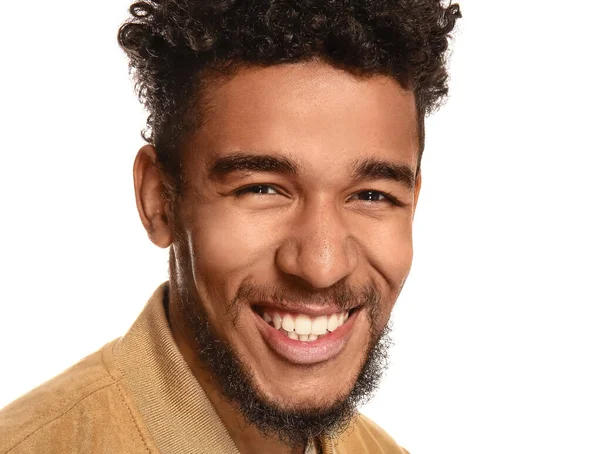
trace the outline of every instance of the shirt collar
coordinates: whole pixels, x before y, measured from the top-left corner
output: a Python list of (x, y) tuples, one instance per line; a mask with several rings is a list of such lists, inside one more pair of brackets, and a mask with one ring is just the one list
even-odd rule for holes
[(139, 317), (126, 334), (115, 346), (115, 362), (160, 452), (192, 452), (239, 453), (227, 430), (178, 349), (167, 321), (163, 303), (167, 282), (155, 291)]

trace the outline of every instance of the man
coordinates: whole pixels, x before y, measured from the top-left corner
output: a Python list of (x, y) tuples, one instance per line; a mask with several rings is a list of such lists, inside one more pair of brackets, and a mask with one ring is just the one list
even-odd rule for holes
[(421, 184), (420, 162), (424, 146), (424, 118), (447, 94), (445, 59), (448, 37), (460, 12), (457, 4), (445, 7), (435, 0), (316, 2), (154, 0), (132, 4), (132, 18), (119, 30), (119, 42), (129, 56), (139, 94), (149, 112), (146, 145), (139, 151), (133, 168), (138, 212), (152, 242), (170, 250), (170, 280), (159, 287), (127, 334), (5, 408), (0, 414), (0, 452), (327, 453), (406, 453), (385, 432), (355, 410), (374, 392), (386, 364), (389, 315), (408, 275), (412, 259), (412, 223)]

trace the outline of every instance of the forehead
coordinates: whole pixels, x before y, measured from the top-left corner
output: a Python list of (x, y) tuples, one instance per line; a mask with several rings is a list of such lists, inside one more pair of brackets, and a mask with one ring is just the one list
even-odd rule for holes
[(312, 160), (318, 162), (320, 166), (336, 166), (345, 160), (355, 161), (357, 157), (372, 156), (383, 157), (416, 166), (419, 151), (417, 112), (413, 92), (404, 89), (392, 78), (378, 75), (360, 79), (348, 72), (321, 62), (308, 62), (264, 67), (251, 67), (242, 69), (233, 76), (208, 87), (206, 94), (210, 110), (201, 128), (194, 134), (189, 143), (193, 156), (204, 161), (206, 165), (228, 153), (250, 151), (286, 154), (295, 158), (310, 169)]

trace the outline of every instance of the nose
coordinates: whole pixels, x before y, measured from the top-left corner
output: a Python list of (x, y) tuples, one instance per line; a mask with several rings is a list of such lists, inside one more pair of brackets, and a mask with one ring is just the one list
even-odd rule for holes
[(295, 276), (303, 280), (312, 287), (318, 289), (328, 288), (349, 275), (356, 269), (358, 262), (358, 246), (338, 210), (324, 200), (311, 206), (306, 205), (301, 213), (289, 227), (290, 233), (278, 249), (276, 255), (276, 263), (279, 269), (286, 274)]

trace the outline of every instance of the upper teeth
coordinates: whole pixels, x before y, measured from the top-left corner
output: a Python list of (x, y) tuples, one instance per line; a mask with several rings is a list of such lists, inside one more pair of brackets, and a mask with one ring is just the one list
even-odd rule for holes
[(303, 314), (295, 314), (275, 312), (263, 312), (263, 319), (277, 329), (285, 331), (291, 338), (303, 341), (314, 341), (320, 336), (335, 330), (345, 322), (348, 318), (348, 312), (335, 313), (328, 316), (324, 315), (310, 318), (310, 316)]

